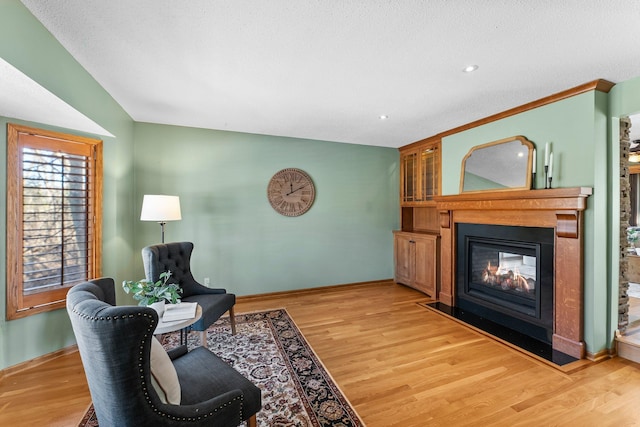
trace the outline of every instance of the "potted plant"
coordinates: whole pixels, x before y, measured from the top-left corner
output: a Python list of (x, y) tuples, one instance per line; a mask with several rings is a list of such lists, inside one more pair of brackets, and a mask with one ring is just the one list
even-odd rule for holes
[(180, 295), (183, 291), (177, 283), (167, 283), (172, 273), (168, 271), (160, 274), (158, 281), (154, 283), (144, 279), (137, 281), (123, 281), (122, 285), (124, 290), (127, 294), (132, 293), (134, 299), (138, 301), (138, 305), (143, 306), (150, 306), (157, 310), (160, 317), (163, 315), (165, 302), (175, 304), (181, 301)]
[(640, 227), (634, 227), (632, 226), (627, 228), (627, 240), (631, 246), (630, 251), (633, 253), (634, 249), (631, 248), (635, 248), (635, 251), (639, 256), (640, 254), (640, 248), (638, 248), (637, 243), (640, 238)]

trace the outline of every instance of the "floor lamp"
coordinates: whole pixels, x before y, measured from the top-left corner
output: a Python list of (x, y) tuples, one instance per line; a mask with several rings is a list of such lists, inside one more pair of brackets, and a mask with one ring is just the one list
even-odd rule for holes
[(164, 244), (164, 235), (165, 231), (164, 227), (167, 221), (172, 221), (181, 220), (181, 214), (179, 196), (159, 195), (144, 195), (140, 220), (143, 221), (154, 221), (159, 223), (161, 227), (161, 240)]

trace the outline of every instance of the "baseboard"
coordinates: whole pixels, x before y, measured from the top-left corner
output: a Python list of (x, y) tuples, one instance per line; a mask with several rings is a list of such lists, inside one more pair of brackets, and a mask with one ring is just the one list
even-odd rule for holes
[(267, 293), (239, 296), (235, 297), (237, 301), (250, 301), (256, 299), (280, 298), (284, 296), (291, 295), (322, 293), (330, 292), (334, 290), (342, 289), (350, 287), (359, 287), (375, 285), (380, 285), (395, 284), (394, 279), (391, 278), (385, 279), (363, 282), (359, 282), (344, 284), (332, 285), (309, 288), (283, 291), (279, 291)]
[(72, 345), (61, 349), (17, 364), (6, 368), (0, 371), (0, 379), (1, 379), (14, 374), (50, 361), (62, 356), (64, 356), (72, 353), (78, 351), (77, 344)]
[(586, 352), (586, 357), (587, 359), (592, 361), (597, 362), (614, 357), (616, 353), (615, 349), (604, 349), (600, 351), (595, 353), (590, 352)]

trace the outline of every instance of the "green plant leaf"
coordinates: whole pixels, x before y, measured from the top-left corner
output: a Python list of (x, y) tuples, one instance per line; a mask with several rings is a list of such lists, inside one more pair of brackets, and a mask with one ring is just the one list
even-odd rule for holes
[(122, 285), (124, 290), (128, 294), (133, 294), (133, 298), (139, 302), (137, 305), (146, 306), (156, 302), (164, 300), (171, 303), (176, 303), (181, 301), (180, 296), (182, 290), (178, 284), (174, 283), (167, 283), (171, 276), (171, 271), (161, 273), (157, 282), (153, 283), (143, 279), (138, 281), (123, 281)]

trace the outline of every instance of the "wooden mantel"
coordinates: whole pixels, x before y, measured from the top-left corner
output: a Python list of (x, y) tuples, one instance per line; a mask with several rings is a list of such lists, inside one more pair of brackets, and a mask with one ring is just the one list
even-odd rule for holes
[(592, 189), (586, 187), (536, 190), (498, 191), (467, 193), (457, 195), (441, 196), (435, 198), (440, 217), (441, 245), (441, 285), (438, 300), (446, 305), (455, 306), (456, 239), (455, 232), (455, 223), (464, 223), (553, 228), (555, 232), (554, 259), (554, 319), (552, 348), (577, 358), (584, 358), (585, 352), (583, 337), (583, 213), (587, 206), (587, 199), (592, 193)]

